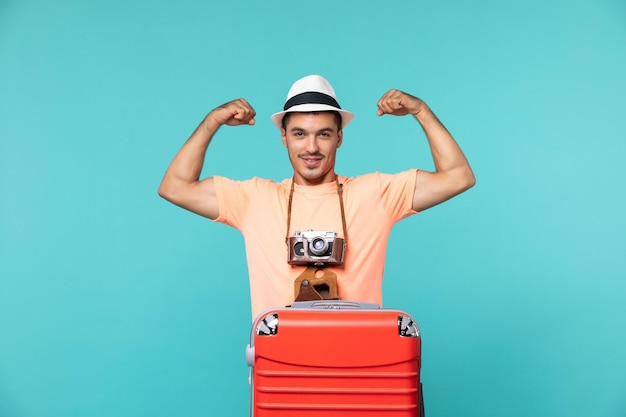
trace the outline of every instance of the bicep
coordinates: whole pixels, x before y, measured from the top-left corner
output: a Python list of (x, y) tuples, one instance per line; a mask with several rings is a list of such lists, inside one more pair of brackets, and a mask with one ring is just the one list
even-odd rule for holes
[(169, 192), (161, 195), (167, 200), (185, 209), (215, 221), (219, 214), (219, 209), (214, 178), (210, 177), (203, 180), (190, 183), (181, 183), (174, 185)]
[(462, 192), (464, 190), (458, 185), (457, 181), (452, 174), (439, 172), (434, 173), (418, 169), (413, 198), (413, 209), (419, 212), (427, 209), (444, 202)]

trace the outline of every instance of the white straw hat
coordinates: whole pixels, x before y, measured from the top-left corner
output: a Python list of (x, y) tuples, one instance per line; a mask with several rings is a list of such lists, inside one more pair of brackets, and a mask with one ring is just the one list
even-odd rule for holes
[(348, 125), (354, 119), (354, 114), (341, 108), (338, 104), (334, 90), (328, 81), (324, 78), (318, 75), (310, 75), (296, 81), (289, 90), (283, 111), (273, 114), (271, 117), (272, 122), (280, 129), (282, 128), (282, 120), (285, 114), (289, 112), (306, 112), (329, 111), (336, 111), (340, 113), (342, 120), (342, 128)]

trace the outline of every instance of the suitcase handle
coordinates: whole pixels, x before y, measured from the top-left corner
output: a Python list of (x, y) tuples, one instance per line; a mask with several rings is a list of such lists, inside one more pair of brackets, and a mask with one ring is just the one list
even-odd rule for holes
[(379, 305), (375, 303), (355, 302), (351, 301), (337, 300), (319, 300), (315, 301), (296, 301), (289, 307), (293, 308), (314, 309), (351, 309), (355, 310), (372, 309), (380, 309)]

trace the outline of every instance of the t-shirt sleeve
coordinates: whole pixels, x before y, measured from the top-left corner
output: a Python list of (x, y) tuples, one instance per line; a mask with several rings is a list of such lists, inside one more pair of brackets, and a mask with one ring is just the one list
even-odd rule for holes
[(386, 212), (396, 221), (400, 220), (418, 212), (413, 209), (413, 197), (415, 188), (417, 169), (412, 169), (396, 174), (387, 174), (379, 173), (375, 174), (375, 180), (381, 203)]
[(247, 214), (249, 198), (249, 181), (236, 181), (220, 176), (213, 176), (215, 186), (219, 212), (218, 216), (214, 221), (239, 229), (241, 223)]

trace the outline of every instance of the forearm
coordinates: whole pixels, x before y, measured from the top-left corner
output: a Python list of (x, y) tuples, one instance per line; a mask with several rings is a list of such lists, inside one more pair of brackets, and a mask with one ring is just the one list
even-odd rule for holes
[(465, 180), (473, 184), (474, 180), (473, 174), (469, 164), (463, 152), (453, 137), (432, 111), (426, 105), (420, 112), (414, 115), (417, 120), (420, 124), (428, 140), (435, 167), (436, 173), (455, 173)]
[(219, 126), (206, 117), (198, 126), (173, 159), (166, 173), (166, 177), (170, 176), (181, 181), (190, 182), (198, 181), (200, 175), (203, 167), (206, 153), (209, 145), (215, 134), (219, 128)]
[(204, 163), (205, 157), (209, 144), (220, 126), (207, 117), (198, 126), (176, 155), (170, 164), (164, 176), (159, 189), (159, 194), (166, 198), (180, 188), (198, 182)]

